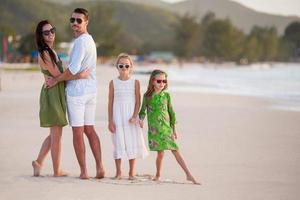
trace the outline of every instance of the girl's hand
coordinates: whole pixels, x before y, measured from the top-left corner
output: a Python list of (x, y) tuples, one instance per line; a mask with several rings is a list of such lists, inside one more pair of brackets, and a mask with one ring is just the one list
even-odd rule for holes
[(173, 132), (172, 137), (173, 140), (176, 140), (177, 138), (177, 133), (175, 132)]
[(50, 88), (54, 86), (58, 83), (55, 79), (55, 78), (48, 76), (45, 83), (46, 87), (46, 88)]
[(136, 117), (132, 117), (129, 119), (129, 123), (133, 124), (137, 124), (138, 122)]
[(111, 133), (115, 133), (116, 129), (115, 124), (112, 122), (111, 121), (108, 125), (108, 128)]
[(144, 126), (144, 121), (143, 120), (139, 120), (139, 124), (142, 129)]
[(89, 78), (87, 77), (91, 74), (90, 73), (89, 69), (86, 69), (76, 75), (78, 79), (84, 79)]

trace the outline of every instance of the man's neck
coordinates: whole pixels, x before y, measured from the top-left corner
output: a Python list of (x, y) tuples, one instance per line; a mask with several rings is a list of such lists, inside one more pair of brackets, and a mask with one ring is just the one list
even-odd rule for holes
[(77, 38), (83, 34), (88, 33), (87, 31), (77, 32), (75, 30), (74, 35), (74, 37)]

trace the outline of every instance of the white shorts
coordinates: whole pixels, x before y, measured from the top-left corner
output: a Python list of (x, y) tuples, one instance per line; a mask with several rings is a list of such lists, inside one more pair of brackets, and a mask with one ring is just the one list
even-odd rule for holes
[(73, 127), (81, 127), (85, 125), (95, 125), (96, 100), (97, 94), (93, 93), (94, 94), (89, 94), (81, 96), (72, 96), (66, 95), (67, 103), (68, 118), (70, 126)]

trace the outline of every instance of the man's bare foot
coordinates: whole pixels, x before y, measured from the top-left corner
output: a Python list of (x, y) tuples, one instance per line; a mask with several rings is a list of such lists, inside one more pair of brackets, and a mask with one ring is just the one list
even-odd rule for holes
[(85, 180), (90, 178), (87, 174), (83, 173), (81, 174), (80, 174), (79, 178)]
[(122, 178), (121, 174), (117, 174), (114, 178), (116, 180), (121, 180)]
[(33, 172), (33, 176), (37, 176), (35, 177), (40, 176), (41, 166), (36, 160), (34, 161), (32, 161)]
[(193, 176), (187, 176), (187, 180), (193, 182), (193, 184), (201, 185), (201, 183), (196, 181)]
[(160, 179), (160, 177), (158, 176), (156, 176), (151, 180), (155, 181), (159, 181)]
[(54, 177), (64, 177), (69, 175), (67, 172), (61, 171), (58, 173), (54, 174)]
[(137, 177), (132, 175), (131, 174), (128, 178), (128, 180), (137, 180)]
[(105, 176), (105, 172), (102, 168), (102, 170), (98, 171), (96, 174), (95, 178), (100, 179), (104, 178)]

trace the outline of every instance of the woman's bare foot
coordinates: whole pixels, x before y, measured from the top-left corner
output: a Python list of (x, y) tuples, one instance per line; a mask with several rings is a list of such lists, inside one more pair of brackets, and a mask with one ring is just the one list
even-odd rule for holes
[(40, 165), (36, 160), (34, 161), (32, 161), (33, 172), (33, 176), (37, 176), (35, 177), (40, 176), (41, 167), (41, 163)]
[(69, 175), (67, 172), (61, 171), (59, 173), (55, 173), (54, 176), (55, 177), (64, 177)]
[(156, 176), (151, 180), (155, 181), (159, 181), (160, 179), (160, 177), (158, 176)]
[(187, 180), (193, 182), (193, 184), (201, 185), (201, 183), (196, 181), (193, 176), (189, 175), (191, 176), (187, 176)]
[(104, 178), (105, 176), (105, 172), (102, 168), (102, 170), (98, 171), (96, 174), (95, 178), (100, 179)]
[(90, 178), (87, 174), (83, 173), (81, 174), (80, 174), (79, 178), (85, 180)]

